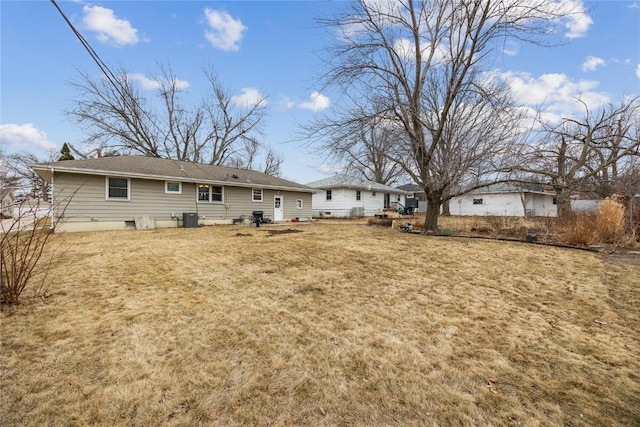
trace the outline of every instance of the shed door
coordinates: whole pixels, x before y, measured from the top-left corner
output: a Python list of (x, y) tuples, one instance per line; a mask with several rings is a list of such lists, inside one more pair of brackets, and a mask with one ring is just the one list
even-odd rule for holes
[(284, 219), (283, 203), (283, 199), (282, 196), (278, 195), (274, 196), (274, 221), (283, 221)]

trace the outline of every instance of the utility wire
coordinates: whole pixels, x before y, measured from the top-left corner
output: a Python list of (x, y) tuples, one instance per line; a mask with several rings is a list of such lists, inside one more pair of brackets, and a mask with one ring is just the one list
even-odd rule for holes
[(117, 78), (109, 68), (102, 60), (89, 43), (75, 27), (57, 4), (55, 0), (50, 0), (51, 2), (61, 15), (72, 31), (76, 36), (105, 76), (107, 79), (125, 101), (126, 98), (119, 83)]
[[(125, 103), (127, 108), (134, 111), (135, 107), (144, 114), (155, 127), (162, 133), (162, 131), (157, 124), (149, 115), (147, 111), (140, 107), (139, 103), (135, 97), (128, 97), (124, 90), (122, 85), (119, 80), (79, 31), (75, 27), (58, 5), (55, 0), (50, 0), (70, 28), (102, 72), (106, 78), (120, 96), (123, 103)], [(157, 157), (157, 152), (153, 154)]]

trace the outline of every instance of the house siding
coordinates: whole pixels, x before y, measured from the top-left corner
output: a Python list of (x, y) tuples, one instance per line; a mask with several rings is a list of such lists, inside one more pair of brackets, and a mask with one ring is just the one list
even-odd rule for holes
[[(137, 216), (151, 216), (157, 221), (163, 221), (167, 224), (179, 225), (177, 220), (182, 218), (182, 212), (194, 212), (198, 214), (201, 223), (213, 223), (217, 221), (229, 221), (242, 215), (249, 216), (253, 210), (262, 210), (267, 215), (273, 215), (273, 200), (276, 190), (263, 190), (263, 202), (252, 202), (252, 188), (246, 187), (224, 186), (222, 203), (197, 201), (197, 188), (195, 183), (183, 182), (181, 194), (165, 194), (165, 181), (131, 178), (129, 200), (106, 200), (105, 189), (105, 176), (55, 172), (54, 181), (54, 192), (57, 204), (55, 213), (56, 217), (63, 215), (64, 222), (118, 222), (131, 221)], [(291, 191), (279, 191), (284, 199), (284, 209), (285, 219), (311, 217), (311, 194)], [(303, 199), (303, 209), (296, 209), (296, 199)]]
[[(377, 192), (373, 197), (373, 192), (369, 190), (360, 190), (361, 196), (361, 200), (356, 200), (356, 193), (358, 190), (352, 189), (332, 189), (332, 200), (326, 200), (326, 190), (322, 190), (313, 194), (313, 216), (318, 217), (326, 216), (333, 217), (351, 217), (353, 208), (362, 208), (364, 212), (364, 216), (373, 216), (383, 210), (384, 204), (384, 192)], [(390, 193), (390, 202), (397, 202), (398, 194)]]
[[(548, 216), (552, 217), (556, 216), (556, 207), (553, 203), (553, 196), (544, 194), (530, 193), (525, 193), (525, 202), (524, 207), (521, 197), (521, 193), (471, 193), (469, 194), (451, 199), (450, 206), (450, 211), (452, 215), (468, 216), (476, 215), (481, 216), (525, 216), (525, 211), (531, 211), (534, 216)], [(483, 203), (478, 205), (473, 204), (473, 199), (482, 199)]]

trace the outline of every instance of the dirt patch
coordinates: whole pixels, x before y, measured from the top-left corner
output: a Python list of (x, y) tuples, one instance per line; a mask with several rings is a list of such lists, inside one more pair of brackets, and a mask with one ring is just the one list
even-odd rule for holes
[(603, 261), (608, 263), (624, 265), (633, 266), (640, 266), (640, 249), (636, 248), (617, 248), (611, 252), (607, 251), (603, 251)]
[(267, 237), (275, 235), (287, 234), (298, 233), (302, 232), (302, 230), (294, 229), (288, 228), (290, 229), (285, 229), (281, 230), (273, 229), (267, 231)]

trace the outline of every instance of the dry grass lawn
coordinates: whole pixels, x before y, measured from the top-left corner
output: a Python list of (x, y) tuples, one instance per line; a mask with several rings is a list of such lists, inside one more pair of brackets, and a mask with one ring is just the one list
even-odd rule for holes
[[(637, 255), (603, 257), (594, 253), (518, 243), (414, 235), (347, 222), (316, 223), (254, 228), (236, 226), (69, 234), (64, 237), (70, 249), (51, 271), (51, 296), (41, 301), (28, 298), (18, 307), (4, 307), (1, 317), (0, 388), (0, 425), (192, 426), (196, 425), (431, 426), (640, 426), (640, 263)], [(289, 229), (300, 232), (273, 234), (268, 231)]]

